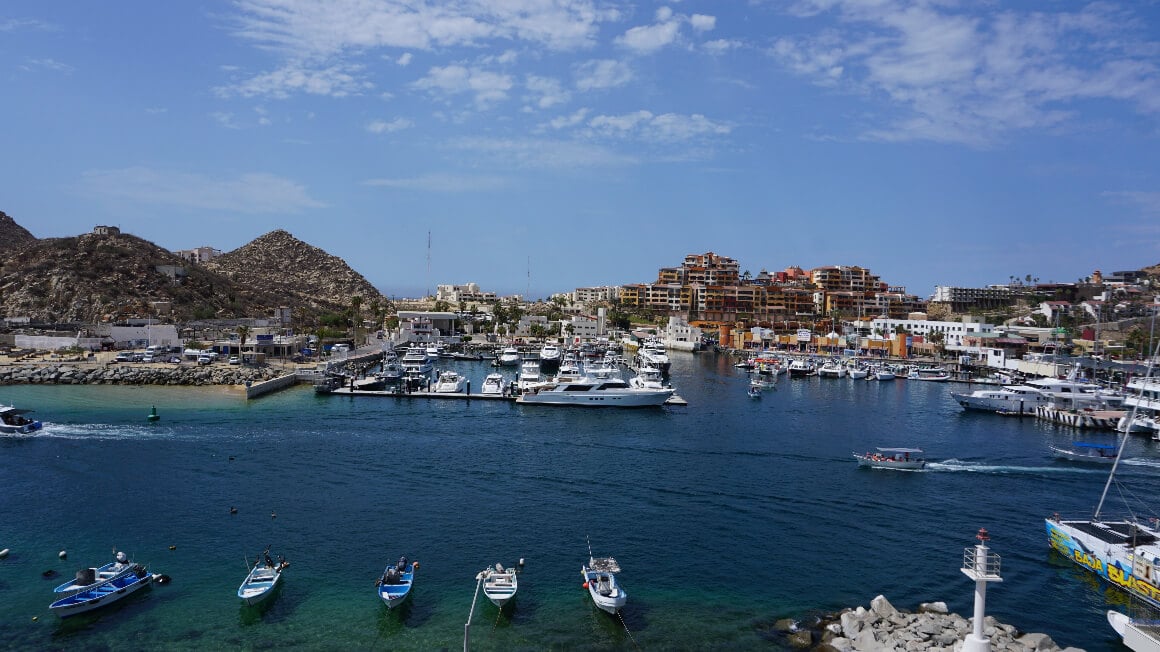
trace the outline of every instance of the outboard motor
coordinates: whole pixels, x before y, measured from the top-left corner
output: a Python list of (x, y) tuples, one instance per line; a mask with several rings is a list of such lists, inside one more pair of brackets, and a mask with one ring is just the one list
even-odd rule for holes
[(391, 585), (399, 583), (399, 571), (394, 568), (389, 568), (386, 573), (385, 582), (387, 584), (391, 584)]
[(127, 556), (123, 551), (118, 551), (115, 556), (116, 561), (123, 564), (128, 561)]
[(403, 573), (406, 572), (408, 559), (404, 556), (402, 556), (397, 563), (396, 568), (399, 573)]
[(75, 583), (78, 585), (88, 585), (95, 582), (95, 570), (92, 568), (77, 570)]

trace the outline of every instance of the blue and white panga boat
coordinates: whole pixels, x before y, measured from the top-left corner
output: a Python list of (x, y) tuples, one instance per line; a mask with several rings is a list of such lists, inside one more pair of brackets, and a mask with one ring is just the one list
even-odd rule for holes
[(860, 467), (907, 470), (920, 470), (924, 468), (925, 462), (922, 449), (912, 448), (876, 448), (876, 452), (860, 454), (854, 453)]
[(407, 559), (404, 555), (395, 564), (386, 567), (383, 574), (376, 582), (378, 593), (388, 608), (393, 608), (404, 602), (411, 592), (415, 574), (420, 565), (417, 561), (409, 564)]
[(23, 416), (32, 410), (18, 409), (11, 406), (0, 406), (0, 433), (9, 434), (27, 434), (42, 428), (42, 422)]
[(117, 552), (115, 561), (98, 568), (89, 568), (78, 571), (75, 579), (55, 588), (53, 592), (67, 595), (50, 604), (50, 609), (62, 618), (89, 611), (115, 602), (152, 583), (159, 575), (150, 574), (143, 565), (130, 562), (124, 552)]
[(237, 594), (247, 605), (256, 605), (273, 595), (283, 572), (290, 564), (281, 556), (276, 563), (270, 556), (268, 547), (259, 557), (243, 582), (238, 589)]

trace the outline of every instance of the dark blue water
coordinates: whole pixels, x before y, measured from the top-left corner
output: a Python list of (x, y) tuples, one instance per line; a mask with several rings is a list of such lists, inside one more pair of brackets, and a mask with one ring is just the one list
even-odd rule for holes
[[(1058, 643), (1094, 650), (1117, 649), (1103, 611), (1124, 601), (1049, 550), (1042, 520), (1054, 513), (1089, 514), (1106, 479), (1106, 470), (1051, 460), (1048, 444), (1112, 438), (1024, 420), (961, 412), (944, 384), (784, 378), (759, 401), (746, 397), (746, 380), (724, 357), (677, 355), (672, 380), (689, 405), (651, 410), (585, 410), (478, 401), (321, 397), (302, 387), (250, 402), (223, 388), (22, 386), (0, 388), (0, 401), (34, 409), (48, 425), (36, 436), (0, 438), (0, 547), (13, 550), (0, 564), (0, 648), (156, 648), (460, 649), (478, 570), (489, 564), (527, 559), (514, 609), (502, 615), (481, 598), (471, 629), (474, 649), (778, 649), (766, 632), (775, 619), (868, 603), (878, 593), (905, 609), (936, 599), (970, 616), (973, 584), (957, 570), (979, 527), (988, 528), (1006, 580), (989, 588), (988, 613), (1025, 631), (1047, 631)], [(68, 578), (80, 567), (104, 563), (114, 547), (174, 578), (108, 609), (60, 621), (47, 610), (55, 581), (40, 577), (49, 568)], [(617, 557), (630, 599), (622, 622), (595, 610), (580, 585), (579, 567), (587, 558), (586, 536), (597, 554)], [(268, 544), (292, 561), (280, 594), (264, 611), (241, 607), (235, 593), (249, 559)], [(387, 612), (375, 594), (374, 579), (402, 553), (421, 562), (413, 597), (402, 611)], [(1133, 437), (1121, 475), (1124, 494), (1155, 497), (1160, 468), (1152, 442)], [(858, 469), (851, 455), (876, 446), (919, 446), (936, 462), (916, 473)], [(490, 366), (456, 362), (478, 388)], [(161, 422), (145, 423), (150, 405), (157, 405)]]

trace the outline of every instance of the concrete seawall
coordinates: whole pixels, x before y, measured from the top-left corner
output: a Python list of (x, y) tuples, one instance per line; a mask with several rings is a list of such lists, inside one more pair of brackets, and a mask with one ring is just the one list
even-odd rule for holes
[(273, 379), (255, 383), (246, 383), (246, 399), (253, 399), (298, 383), (296, 374), (288, 374)]

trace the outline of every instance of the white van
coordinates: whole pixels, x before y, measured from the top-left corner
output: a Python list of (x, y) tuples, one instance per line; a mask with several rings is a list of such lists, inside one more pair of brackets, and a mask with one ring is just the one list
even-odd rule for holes
[(206, 365), (211, 364), (214, 360), (215, 356), (212, 354), (200, 354), (197, 359), (197, 364), (202, 365)]

